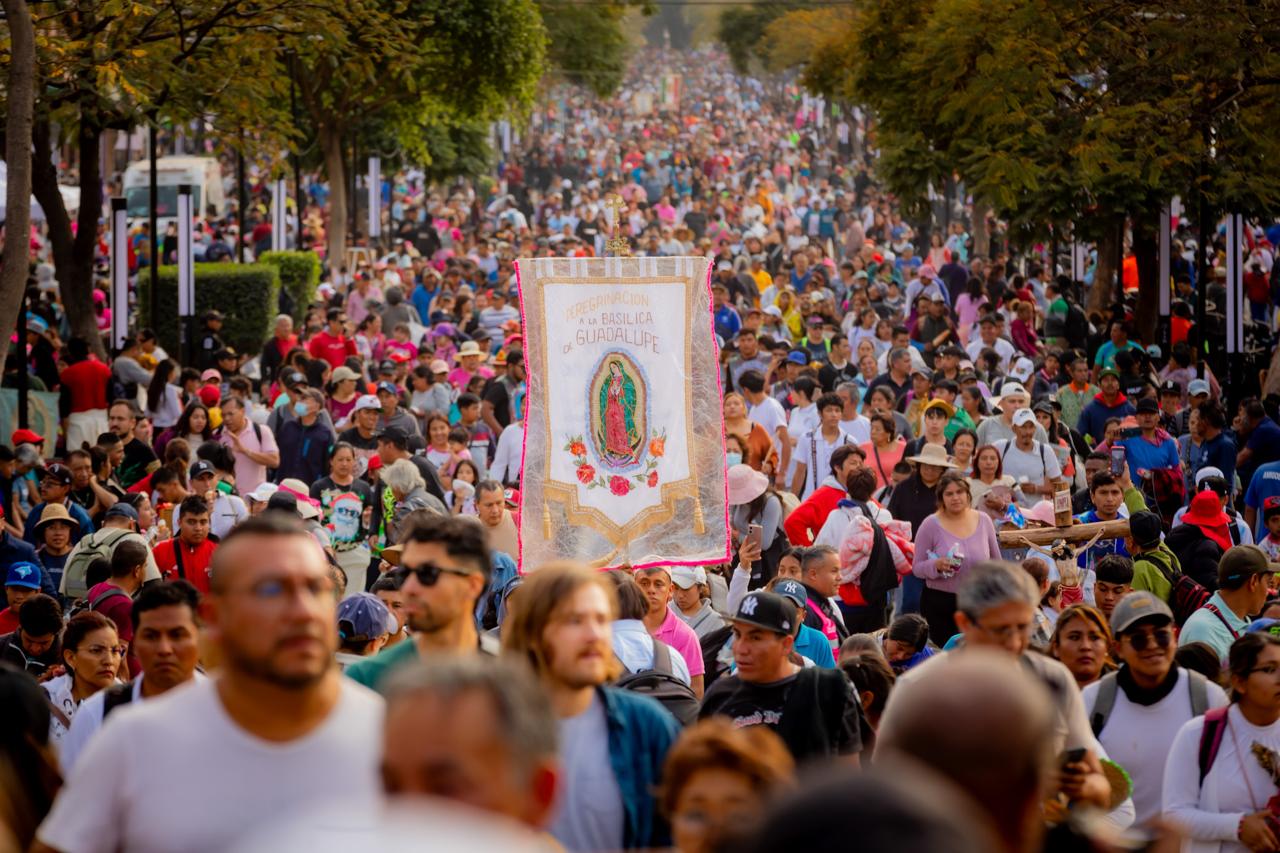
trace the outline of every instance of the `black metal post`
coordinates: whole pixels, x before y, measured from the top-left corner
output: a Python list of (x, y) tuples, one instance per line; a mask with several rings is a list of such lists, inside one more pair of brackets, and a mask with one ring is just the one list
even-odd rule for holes
[(245, 237), (245, 232), (247, 224), (247, 209), (248, 205), (246, 179), (246, 165), (244, 151), (244, 133), (241, 129), (240, 134), (241, 147), (238, 153), (237, 166), (237, 198), (238, 210), (237, 217), (238, 221), (237, 238), (237, 263), (243, 263), (244, 259)]
[(21, 299), (18, 319), (16, 353), (18, 364), (17, 386), (18, 394), (18, 428), (23, 429), (29, 428), (29, 361), (27, 356), (26, 337), (26, 329), (28, 318), (28, 302), (26, 286), (24, 286)]
[(159, 278), (158, 271), (160, 261), (157, 216), (158, 196), (157, 133), (154, 117), (148, 127), (149, 161), (149, 213), (148, 220), (150, 235), (150, 288), (149, 311), (152, 325), (157, 324), (159, 315)]

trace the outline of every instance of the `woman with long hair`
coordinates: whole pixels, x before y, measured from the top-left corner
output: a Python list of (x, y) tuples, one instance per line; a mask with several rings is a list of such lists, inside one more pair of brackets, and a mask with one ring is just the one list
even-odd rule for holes
[(901, 460), (905, 452), (906, 442), (896, 435), (896, 425), (894, 419), (890, 414), (877, 410), (871, 412), (868, 417), (870, 422), (870, 441), (860, 446), (865, 455), (865, 463), (875, 476), (877, 489), (891, 484), (894, 466)]
[(920, 612), (928, 621), (930, 638), (941, 648), (957, 631), (954, 619), (956, 608), (956, 589), (969, 570), (978, 563), (1001, 558), (995, 527), (989, 516), (973, 509), (969, 481), (957, 471), (949, 470), (942, 474), (936, 485), (937, 510), (920, 524), (915, 535), (915, 553), (912, 569), (914, 575), (925, 580), (920, 602)]
[(962, 293), (957, 297), (955, 307), (958, 319), (957, 326), (962, 345), (967, 347), (972, 330), (989, 301), (983, 289), (982, 280), (976, 276), (971, 276), (966, 284)]
[(348, 583), (344, 596), (364, 590), (365, 572), (370, 564), (371, 554), (367, 539), (375, 503), (375, 494), (372, 488), (357, 476), (357, 454), (354, 446), (347, 442), (339, 441), (334, 444), (329, 455), (329, 474), (310, 485), (309, 496), (320, 503), (323, 523), (332, 531), (330, 537), (335, 559), (347, 575)]
[(426, 457), (438, 469), (442, 469), (452, 461), (453, 454), (449, 446), (449, 436), (451, 427), (447, 416), (441, 413), (431, 415), (427, 418), (425, 432), (427, 442)]
[(978, 440), (976, 432), (968, 428), (963, 428), (956, 432), (952, 439), (952, 449), (954, 461), (958, 469), (967, 476), (972, 475), (972, 466)]
[(1047, 647), (1048, 654), (1063, 663), (1070, 671), (1081, 689), (1117, 668), (1110, 654), (1113, 644), (1112, 634), (1105, 616), (1091, 605), (1077, 604), (1064, 609), (1058, 616)]
[(985, 513), (994, 521), (1001, 521), (1010, 503), (1016, 501), (1020, 493), (1017, 482), (1012, 476), (1004, 474), (1002, 468), (1002, 458), (999, 450), (995, 446), (987, 444), (975, 449), (973, 459), (973, 472), (969, 479), (970, 491), (973, 497), (973, 507)]
[(1165, 767), (1162, 802), (1164, 816), (1181, 827), (1190, 840), (1182, 849), (1195, 853), (1244, 850), (1273, 851), (1280, 849), (1280, 822), (1274, 805), (1280, 786), (1280, 638), (1261, 630), (1243, 634), (1230, 647), (1228, 658), (1231, 704), (1225, 709), (1215, 709), (1184, 724), (1172, 744)]
[(178, 365), (170, 359), (165, 359), (157, 364), (146, 394), (146, 414), (152, 421), (156, 430), (163, 431), (174, 426), (183, 412), (181, 395), (182, 391), (174, 382), (178, 375)]
[(202, 402), (193, 402), (186, 407), (174, 426), (159, 435), (153, 444), (158, 455), (164, 456), (166, 447), (173, 439), (182, 438), (193, 448), (213, 437), (213, 429), (210, 421), (209, 410)]
[(116, 683), (125, 649), (121, 642), (114, 622), (100, 612), (87, 610), (72, 617), (63, 630), (61, 641), (61, 658), (67, 672), (41, 684), (49, 700), (52, 713), (49, 735), (51, 741), (56, 744), (63, 739), (80, 704), (91, 695)]
[(360, 395), (361, 375), (344, 363), (332, 371), (328, 388), (329, 392), (326, 401), (326, 406), (337, 430), (345, 429), (349, 425), (348, 421)]
[(62, 781), (56, 757), (49, 743), (52, 717), (51, 707), (40, 685), (28, 674), (12, 667), (0, 666), (0, 719), (4, 720), (0, 728), (0, 850), (26, 851), (34, 841), (37, 828), (48, 813)]

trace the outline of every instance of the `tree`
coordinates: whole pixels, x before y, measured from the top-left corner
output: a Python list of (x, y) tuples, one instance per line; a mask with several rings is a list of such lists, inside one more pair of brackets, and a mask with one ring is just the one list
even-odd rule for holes
[[(81, 336), (102, 351), (91, 297), (94, 253), (103, 201), (98, 142), (107, 129), (129, 130), (141, 120), (156, 123), (208, 116), (217, 129), (261, 123), (261, 136), (281, 139), (290, 127), (282, 110), (284, 78), (276, 72), (276, 52), (281, 38), (317, 28), (325, 10), (315, 2), (244, 0), (171, 0), (163, 4), (125, 0), (105, 0), (91, 4), (63, 0), (41, 3), (34, 21), (36, 75), (40, 83), (34, 103), (33, 142), (38, 155), (31, 160), (32, 191), (44, 210), (62, 299), (73, 335)], [(74, 227), (59, 190), (59, 167), (47, 155), (65, 146), (71, 147), (74, 158), (67, 169), (78, 174), (80, 206)], [(6, 92), (7, 100), (19, 93), (15, 90)]]
[(532, 99), (545, 56), (545, 32), (532, 0), (350, 0), (341, 11), (335, 28), (321, 37), (297, 39), (290, 44), (296, 56), (299, 99), (319, 143), (330, 188), (330, 216), (327, 252), (331, 268), (343, 263), (347, 226), (347, 144), (359, 134), (376, 134), (393, 139), (407, 158), (430, 164), (433, 132), (467, 122), (484, 121), (527, 107)]
[(588, 5), (558, 0), (540, 0), (538, 8), (547, 33), (547, 61), (554, 73), (566, 81), (590, 90), (599, 97), (607, 97), (617, 90), (623, 79), (632, 50), (622, 24), (628, 8), (625, 3), (605, 3)]
[[(1268, 131), (1280, 76), (1280, 0), (1231, 0), (1211, 5), (1192, 0), (1151, 0), (1138, 4), (1099, 0), (858, 0), (844, 26), (817, 48), (804, 73), (810, 88), (867, 104), (876, 116), (882, 157), (879, 172), (893, 190), (907, 197), (918, 197), (927, 183), (951, 172), (959, 175), (976, 198), (988, 199), (997, 213), (1023, 232), (1044, 234), (1049, 225), (1073, 222), (1077, 233), (1096, 240), (1129, 220), (1134, 230), (1145, 301), (1154, 302), (1152, 234), (1159, 210), (1173, 196), (1202, 192), (1211, 209), (1253, 212), (1274, 209), (1280, 200), (1280, 139)], [(1109, 299), (1109, 281), (1096, 283), (1093, 305)], [(956, 21), (983, 21), (980, 27), (956, 27)], [(1148, 311), (1147, 330), (1154, 328), (1154, 311)]]
[(30, 11), (25, 0), (2, 0), (10, 37), (10, 45), (7, 114), (5, 132), (7, 179), (5, 233), (3, 265), (0, 269), (0, 341), (8, 341), (15, 327), (29, 273), (30, 201), (31, 197), (32, 129), (35, 89), (35, 35)]

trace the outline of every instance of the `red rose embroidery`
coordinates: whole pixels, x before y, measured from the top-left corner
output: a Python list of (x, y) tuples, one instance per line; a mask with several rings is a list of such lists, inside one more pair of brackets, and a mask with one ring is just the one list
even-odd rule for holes
[(609, 486), (612, 493), (617, 496), (624, 496), (628, 494), (631, 488), (628, 480), (624, 477), (615, 475), (610, 478), (609, 482)]
[(652, 488), (656, 486), (658, 482), (658, 472), (655, 470), (648, 475), (647, 483), (648, 487)]
[(577, 476), (580, 482), (584, 484), (589, 484), (595, 477), (595, 470), (590, 464), (584, 464), (576, 469)]
[(586, 456), (587, 451), (584, 443), (574, 442), (570, 444), (569, 451), (572, 456), (579, 457)]

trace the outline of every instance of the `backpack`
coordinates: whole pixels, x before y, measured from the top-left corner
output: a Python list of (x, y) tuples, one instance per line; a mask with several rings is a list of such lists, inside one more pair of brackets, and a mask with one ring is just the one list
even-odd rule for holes
[(653, 668), (636, 672), (628, 670), (615, 682), (616, 687), (648, 696), (656, 700), (683, 726), (690, 726), (697, 720), (700, 703), (691, 687), (676, 677), (673, 672), (669, 645), (653, 638)]
[(102, 691), (104, 696), (102, 717), (104, 721), (107, 715), (117, 708), (133, 701), (133, 694), (134, 682), (130, 681), (113, 685)]
[(1212, 596), (1205, 587), (1184, 572), (1174, 576), (1165, 571), (1162, 565), (1153, 561), (1146, 561), (1154, 565), (1171, 585), (1171, 590), (1167, 602), (1173, 614), (1175, 623), (1178, 627), (1182, 627), (1190, 616), (1205, 605)]
[(95, 532), (81, 539), (69, 557), (64, 568), (60, 592), (68, 598), (74, 599), (83, 598), (88, 593), (86, 577), (89, 565), (97, 558), (110, 559), (115, 546), (124, 536), (130, 535), (131, 531), (118, 528), (107, 528)]
[[(1095, 737), (1100, 736), (1114, 707), (1119, 690), (1117, 673), (1112, 672), (1101, 679), (1090, 719), (1091, 728)], [(1188, 677), (1188, 687), (1192, 716), (1196, 717), (1204, 715), (1208, 709), (1207, 679), (1199, 673), (1188, 670), (1183, 670)]]
[(81, 599), (69, 610), (69, 619), (82, 612), (96, 611), (103, 603), (112, 598), (119, 597), (129, 598), (129, 594), (119, 587), (110, 586), (91, 598)]
[(1230, 705), (1205, 711), (1204, 722), (1198, 752), (1199, 784), (1202, 785), (1215, 760), (1220, 747), (1226, 723)]
[(896, 589), (899, 584), (899, 578), (886, 536), (865, 504), (859, 504), (860, 509), (870, 522), (873, 532), (874, 540), (866, 567), (859, 578), (859, 591), (866, 602), (871, 605), (883, 602), (890, 591)]
[(1174, 515), (1186, 502), (1186, 488), (1182, 471), (1176, 468), (1153, 469), (1140, 485), (1142, 490), (1167, 528), (1172, 526)]

